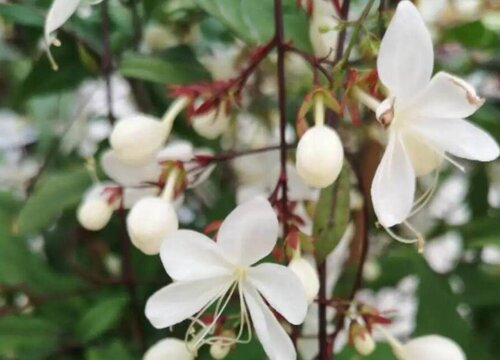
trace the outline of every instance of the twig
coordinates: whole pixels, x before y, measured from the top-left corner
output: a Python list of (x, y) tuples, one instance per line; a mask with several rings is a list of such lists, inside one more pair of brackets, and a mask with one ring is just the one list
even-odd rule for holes
[[(361, 243), (360, 256), (358, 261), (355, 279), (349, 295), (348, 302), (351, 303), (354, 299), (357, 293), (362, 286), (364, 266), (366, 262), (369, 249), (369, 231), (368, 226), (369, 218), (368, 199), (367, 190), (363, 184), (364, 184), (360, 170), (355, 166), (351, 160), (352, 167), (356, 175), (358, 182), (358, 187), (363, 196), (363, 205), (360, 224), (357, 225), (361, 228), (362, 239)], [(337, 338), (339, 334), (343, 329), (346, 316), (345, 312), (339, 312), (338, 315), (335, 330), (330, 337), (329, 342), (330, 351), (333, 360), (334, 347)]]
[(281, 196), (281, 211), (283, 218), (283, 238), (285, 239), (288, 233), (288, 191), (287, 166), (287, 154), (286, 131), (286, 126), (287, 122), (286, 117), (286, 98), (285, 61), (286, 46), (284, 36), (284, 28), (283, 17), (282, 0), (274, 0), (274, 7), (275, 33), (275, 40), (278, 58), (277, 59), (278, 87), (278, 103), (280, 119), (280, 161), (281, 167), (279, 179), (281, 186), (282, 193)]
[(132, 264), (131, 241), (129, 240), (126, 228), (126, 223), (125, 210), (122, 203), (122, 205), (118, 211), (121, 224), (120, 244), (122, 259), (122, 281), (126, 287), (129, 295), (131, 311), (131, 320), (132, 332), (134, 337), (142, 350), (145, 350), (145, 340), (143, 330), (140, 306), (137, 298), (135, 277)]
[(112, 125), (115, 119), (113, 112), (113, 99), (111, 81), (111, 75), (113, 70), (112, 57), (112, 53), (110, 39), (110, 28), (109, 5), (109, 0), (103, 0), (101, 4), (102, 29), (103, 37), (103, 53), (101, 67), (102, 73), (105, 80), (106, 90), (106, 98), (108, 110), (108, 119)]
[[(355, 22), (350, 40), (342, 56), (338, 60), (336, 65), (334, 69), (334, 72), (339, 69), (343, 67), (347, 62), (352, 51), (358, 40), (359, 35), (364, 22), (368, 16), (373, 5), (376, 0), (369, 0), (358, 20)], [(348, 4), (350, 0), (345, 0)]]

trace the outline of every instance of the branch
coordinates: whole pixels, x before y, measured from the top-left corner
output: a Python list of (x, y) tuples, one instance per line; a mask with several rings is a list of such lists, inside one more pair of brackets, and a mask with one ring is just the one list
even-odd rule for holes
[(105, 80), (106, 90), (106, 99), (108, 110), (108, 119), (112, 125), (115, 119), (112, 106), (113, 102), (112, 90), (111, 83), (111, 74), (113, 70), (112, 57), (112, 53), (110, 39), (110, 28), (109, 5), (109, 0), (103, 0), (101, 4), (102, 31), (103, 37), (103, 54), (101, 62), (101, 69), (103, 76)]
[(277, 51), (278, 98), (278, 102), (280, 121), (280, 160), (281, 168), (278, 182), (279, 182), (281, 189), (281, 211), (283, 218), (283, 239), (285, 239), (288, 233), (288, 194), (287, 161), (286, 124), (287, 126), (286, 115), (286, 103), (285, 60), (286, 46), (284, 38), (284, 26), (283, 17), (282, 0), (274, 0), (274, 7), (275, 33), (275, 40)]

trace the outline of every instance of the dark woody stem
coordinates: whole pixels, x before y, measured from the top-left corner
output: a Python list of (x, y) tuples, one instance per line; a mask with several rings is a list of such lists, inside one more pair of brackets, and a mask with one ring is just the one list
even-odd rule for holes
[(110, 38), (110, 27), (109, 4), (109, 0), (103, 0), (101, 4), (102, 29), (103, 39), (103, 55), (101, 61), (101, 70), (105, 81), (106, 91), (106, 98), (108, 114), (108, 118), (111, 124), (114, 123), (115, 118), (113, 112), (112, 104), (113, 100), (111, 81), (111, 75), (113, 70), (111, 45)]
[(283, 238), (285, 239), (288, 233), (288, 220), (289, 216), (288, 209), (288, 195), (287, 160), (286, 126), (287, 125), (286, 116), (285, 61), (286, 46), (284, 36), (283, 10), (282, 5), (282, 0), (274, 0), (274, 7), (275, 33), (275, 42), (278, 56), (277, 61), (278, 91), (278, 102), (280, 121), (280, 159), (281, 169), (279, 178), (279, 182), (281, 190), (281, 213), (283, 217)]

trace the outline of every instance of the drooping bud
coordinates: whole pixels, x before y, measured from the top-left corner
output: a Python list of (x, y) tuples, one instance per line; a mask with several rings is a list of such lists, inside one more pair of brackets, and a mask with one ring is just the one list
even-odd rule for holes
[(113, 213), (113, 207), (104, 199), (100, 197), (92, 197), (85, 198), (80, 205), (77, 211), (77, 218), (82, 227), (88, 230), (95, 231), (103, 229), (108, 223)]
[(145, 115), (135, 115), (130, 117), (124, 118), (118, 121), (113, 129), (110, 138), (110, 143), (116, 156), (123, 162), (135, 164), (152, 157), (156, 151), (160, 149), (168, 135), (169, 129), (162, 122), (155, 118)]
[(358, 353), (364, 356), (370, 355), (375, 349), (376, 345), (371, 335), (365, 326), (362, 325), (357, 322), (352, 322), (349, 330), (349, 334), (352, 344)]
[(297, 171), (300, 176), (308, 185), (319, 188), (323, 188), (332, 184), (337, 178), (342, 168), (343, 163), (344, 153), (341, 141), (335, 130), (325, 125), (317, 125), (307, 130), (298, 143), (296, 154), (296, 165)]
[(194, 130), (200, 135), (208, 139), (214, 139), (218, 137), (224, 133), (227, 129), (229, 125), (230, 116), (226, 113), (225, 104), (223, 101), (218, 107), (211, 110), (205, 113), (198, 115), (193, 116), (191, 120)]
[(166, 338), (154, 344), (143, 356), (143, 360), (164, 360), (168, 359), (183, 360), (192, 360), (195, 358), (193, 354), (188, 349), (184, 341), (174, 338)]
[[(309, 35), (314, 51), (315, 56), (321, 58), (327, 57), (330, 61), (334, 59), (337, 46), (338, 32), (332, 30), (338, 26), (338, 21), (333, 6), (328, 2), (315, 0), (312, 15), (310, 22)], [(331, 29), (328, 31), (324, 30)]]
[(210, 355), (211, 355), (213, 359), (220, 360), (226, 358), (229, 353), (231, 349), (231, 344), (226, 341), (222, 340), (220, 340), (213, 343), (210, 347)]
[(405, 344), (399, 354), (395, 352), (396, 357), (400, 360), (419, 360), (423, 359), (428, 360), (465, 360), (466, 356), (460, 346), (450, 339), (436, 335), (429, 335), (415, 338)]
[(313, 267), (307, 260), (300, 256), (297, 256), (292, 259), (288, 265), (288, 268), (294, 272), (300, 280), (304, 288), (305, 294), (309, 304), (313, 303), (314, 300), (318, 294), (320, 285), (319, 282), (319, 278), (317, 272)]
[(154, 156), (157, 151), (161, 148), (169, 135), (174, 121), (178, 114), (188, 105), (189, 101), (188, 97), (179, 97), (174, 101), (166, 112), (161, 121), (153, 117), (144, 114), (131, 116), (124, 118), (117, 122), (110, 136), (110, 143), (117, 157), (124, 162), (136, 164), (141, 162)]
[(132, 208), (127, 218), (127, 227), (129, 235), (133, 244), (144, 253), (148, 255), (154, 255), (159, 253), (161, 245), (165, 236), (169, 233), (178, 229), (178, 219), (174, 208), (171, 202), (165, 199), (156, 197), (146, 197), (137, 202)]

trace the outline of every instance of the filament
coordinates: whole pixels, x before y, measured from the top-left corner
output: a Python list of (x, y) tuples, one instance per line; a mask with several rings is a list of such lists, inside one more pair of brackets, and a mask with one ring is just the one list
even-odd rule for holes
[(168, 201), (172, 200), (174, 196), (175, 185), (179, 174), (179, 170), (175, 168), (170, 172), (170, 173), (167, 179), (167, 181), (161, 194), (162, 198)]
[(432, 186), (427, 189), (415, 203), (412, 211), (409, 216), (410, 217), (416, 214), (426, 206), (432, 198), (437, 187), (439, 177), (439, 173), (437, 170), (435, 173), (434, 180)]
[[(230, 287), (222, 291), (211, 301), (200, 310), (194, 318), (191, 318), (191, 322), (186, 333), (185, 341), (189, 350), (195, 355), (200, 347), (206, 344), (210, 345), (222, 343), (225, 346), (231, 346), (238, 343), (242, 344), (249, 343), (252, 338), (252, 330), (250, 324), (250, 319), (248, 311), (244, 301), (243, 291), (239, 281), (233, 283)], [(240, 302), (239, 329), (236, 337), (220, 335), (214, 336), (208, 336), (213, 332), (216, 325), (236, 290), (237, 287)], [(212, 321), (208, 325), (200, 319), (213, 304), (216, 304)], [(197, 333), (195, 333), (195, 328), (198, 324), (202, 329)], [(246, 339), (242, 339), (246, 328), (248, 335)]]
[(377, 112), (378, 107), (380, 106), (381, 102), (367, 93), (362, 90), (358, 87), (353, 88), (353, 93), (357, 100), (374, 112)]
[(409, 222), (405, 221), (401, 224), (404, 224), (407, 228), (409, 230), (415, 235), (415, 238), (406, 238), (399, 235), (389, 228), (384, 226), (384, 230), (395, 240), (402, 243), (407, 244), (417, 244), (417, 245), (419, 252), (422, 252), (424, 248), (425, 242), (425, 240), (421, 233), (416, 230)]

